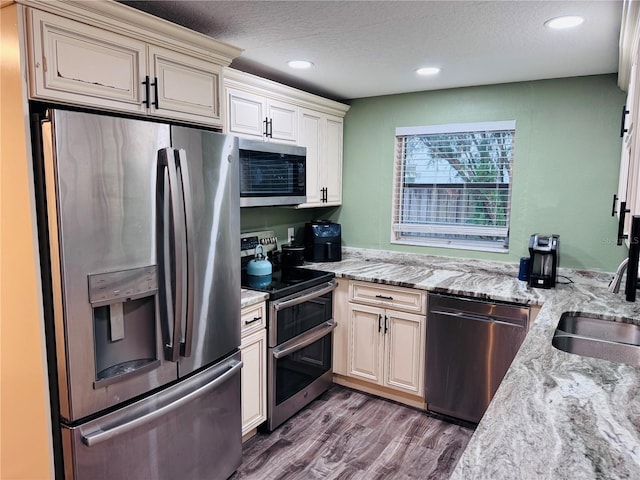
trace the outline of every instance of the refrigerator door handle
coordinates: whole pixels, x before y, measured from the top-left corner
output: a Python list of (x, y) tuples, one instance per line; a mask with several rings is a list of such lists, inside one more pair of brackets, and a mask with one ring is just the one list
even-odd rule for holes
[(182, 338), (181, 325), (186, 312), (186, 304), (183, 297), (185, 250), (185, 242), (183, 225), (184, 209), (181, 195), (175, 193), (178, 188), (178, 176), (173, 148), (165, 148), (158, 151), (157, 178), (157, 238), (158, 250), (157, 255), (160, 269), (159, 289), (161, 300), (161, 308), (165, 311), (167, 323), (166, 328), (165, 355), (168, 360), (176, 362), (180, 352), (179, 346)]
[(193, 334), (194, 314), (194, 261), (193, 256), (194, 248), (194, 229), (192, 192), (186, 152), (183, 148), (175, 151), (175, 159), (180, 180), (184, 210), (184, 220), (186, 235), (185, 243), (186, 249), (182, 267), (184, 269), (186, 281), (183, 286), (183, 299), (186, 304), (184, 336), (184, 341), (181, 345), (180, 354), (185, 357), (189, 357), (191, 354)]
[(88, 434), (83, 434), (82, 439), (83, 443), (89, 447), (94, 446), (120, 435), (124, 435), (132, 430), (148, 423), (173, 411), (181, 408), (187, 403), (211, 390), (215, 389), (230, 379), (241, 369), (243, 365), (242, 361), (232, 359), (228, 361), (228, 370), (219, 376), (214, 380), (190, 392), (185, 392), (185, 395), (175, 401), (134, 419), (129, 421), (124, 421), (104, 430), (100, 429)]

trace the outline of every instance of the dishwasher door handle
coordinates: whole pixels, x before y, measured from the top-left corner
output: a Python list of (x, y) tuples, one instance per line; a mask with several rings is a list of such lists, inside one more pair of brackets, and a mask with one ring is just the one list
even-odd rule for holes
[(516, 321), (508, 321), (500, 320), (496, 318), (491, 316), (481, 315), (465, 312), (452, 312), (437, 310), (432, 310), (429, 314), (434, 314), (453, 317), (457, 318), (461, 318), (484, 322), (489, 323), (495, 323), (501, 325), (511, 326), (523, 328), (526, 328), (526, 326)]

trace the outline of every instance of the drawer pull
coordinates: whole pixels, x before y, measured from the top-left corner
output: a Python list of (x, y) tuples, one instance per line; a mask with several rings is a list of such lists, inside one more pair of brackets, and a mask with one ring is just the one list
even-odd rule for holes
[(251, 320), (245, 320), (245, 325), (248, 325), (256, 322), (262, 320), (262, 316), (257, 316), (259, 317), (255, 317)]
[(376, 298), (387, 300), (393, 300), (393, 297), (391, 296), (387, 296), (378, 294), (377, 296), (376, 294)]

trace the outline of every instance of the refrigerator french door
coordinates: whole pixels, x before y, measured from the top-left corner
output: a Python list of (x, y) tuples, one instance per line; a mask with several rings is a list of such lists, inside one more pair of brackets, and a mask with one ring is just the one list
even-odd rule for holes
[(109, 471), (107, 478), (134, 478), (133, 471), (150, 478), (176, 478), (167, 464), (173, 462), (181, 471), (181, 478), (227, 478), (240, 463), (241, 435), (239, 371), (241, 364), (237, 353), (240, 342), (239, 203), (237, 139), (206, 130), (74, 111), (50, 110), (42, 123), (42, 172), (46, 197), (47, 256), (50, 261), (51, 298), (59, 401), (59, 419), (61, 426), (65, 474), (69, 478), (100, 478), (99, 471)]

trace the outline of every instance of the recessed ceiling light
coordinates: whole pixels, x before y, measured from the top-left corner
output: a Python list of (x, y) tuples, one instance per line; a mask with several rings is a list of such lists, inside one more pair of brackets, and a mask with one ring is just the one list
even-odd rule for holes
[(307, 69), (313, 66), (313, 63), (309, 61), (303, 60), (293, 60), (288, 62), (288, 66), (295, 69)]
[(546, 27), (554, 29), (563, 29), (572, 28), (580, 25), (586, 20), (580, 16), (563, 16), (561, 17), (557, 17), (546, 21), (544, 24)]
[(434, 75), (439, 73), (441, 69), (438, 67), (424, 67), (416, 70), (417, 74), (425, 76)]

